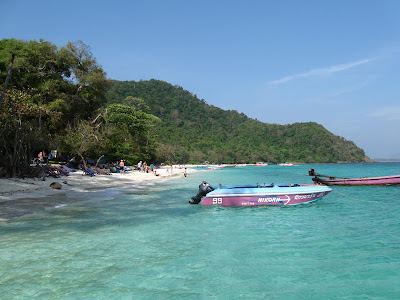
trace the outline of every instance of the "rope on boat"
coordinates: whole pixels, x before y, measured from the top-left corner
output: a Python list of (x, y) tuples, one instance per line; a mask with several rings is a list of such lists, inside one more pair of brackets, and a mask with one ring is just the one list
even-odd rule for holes
[(363, 202), (380, 202), (378, 201), (368, 200), (364, 200), (351, 197), (347, 195), (336, 190), (332, 189), (332, 191), (337, 193), (349, 199)]

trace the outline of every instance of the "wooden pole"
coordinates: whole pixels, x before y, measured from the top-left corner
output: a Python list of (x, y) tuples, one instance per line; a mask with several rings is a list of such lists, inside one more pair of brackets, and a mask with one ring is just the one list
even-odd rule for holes
[(11, 61), (8, 70), (5, 83), (4, 86), (0, 99), (0, 109), (2, 104), (2, 103), (4, 99), (6, 90), (11, 76), (11, 73), (14, 61), (15, 55), (16, 54), (12, 54)]

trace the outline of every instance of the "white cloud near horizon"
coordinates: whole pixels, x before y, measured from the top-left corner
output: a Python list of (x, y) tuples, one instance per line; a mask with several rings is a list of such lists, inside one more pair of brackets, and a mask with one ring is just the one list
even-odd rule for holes
[(358, 61), (332, 66), (325, 68), (319, 68), (313, 69), (307, 72), (292, 75), (281, 78), (282, 79), (274, 80), (267, 83), (270, 85), (276, 85), (288, 82), (295, 79), (308, 77), (312, 76), (316, 76), (325, 75), (341, 71), (344, 71), (354, 67), (374, 61), (377, 58), (371, 58), (367, 59), (359, 60)]
[(392, 121), (395, 120), (400, 120), (400, 106), (392, 106), (388, 107), (385, 107), (381, 108), (374, 112), (368, 115), (370, 116), (388, 120)]

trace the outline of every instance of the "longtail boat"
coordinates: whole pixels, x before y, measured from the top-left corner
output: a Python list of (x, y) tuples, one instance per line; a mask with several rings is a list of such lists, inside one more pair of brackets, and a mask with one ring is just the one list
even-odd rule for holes
[(216, 170), (223, 169), (226, 167), (224, 166), (210, 166), (205, 169), (207, 170)]
[(201, 205), (206, 206), (210, 205), (231, 206), (249, 206), (272, 205), (297, 205), (317, 201), (333, 190), (329, 187), (314, 185), (292, 184), (249, 185), (239, 186), (220, 186), (215, 188), (206, 182), (201, 182), (197, 195), (193, 196), (189, 202), (191, 204), (199, 204), (201, 201)]
[[(314, 176), (312, 179), (315, 184), (330, 185), (354, 186), (365, 185), (400, 185), (400, 175), (385, 176), (377, 177), (350, 178), (337, 177), (319, 174), (315, 173), (314, 169), (309, 169), (309, 176)], [(326, 177), (326, 179), (320, 177)]]
[(260, 162), (255, 163), (257, 164), (253, 164), (253, 166), (268, 166), (268, 163)]

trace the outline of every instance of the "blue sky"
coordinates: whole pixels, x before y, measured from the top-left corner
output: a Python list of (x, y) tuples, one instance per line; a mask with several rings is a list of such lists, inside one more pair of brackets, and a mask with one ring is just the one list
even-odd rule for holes
[(356, 143), (372, 158), (400, 155), (400, 17), (400, 1), (224, 1), (151, 1), (35, 1), (1, 0), (0, 38), (14, 38), (26, 40), (44, 39), (61, 46), (70, 41), (81, 40), (90, 46), (94, 55), (105, 70), (109, 78), (120, 80), (158, 79), (182, 86), (210, 104), (226, 109), (233, 109), (264, 122), (282, 124), (312, 121), (320, 123), (332, 132)]

